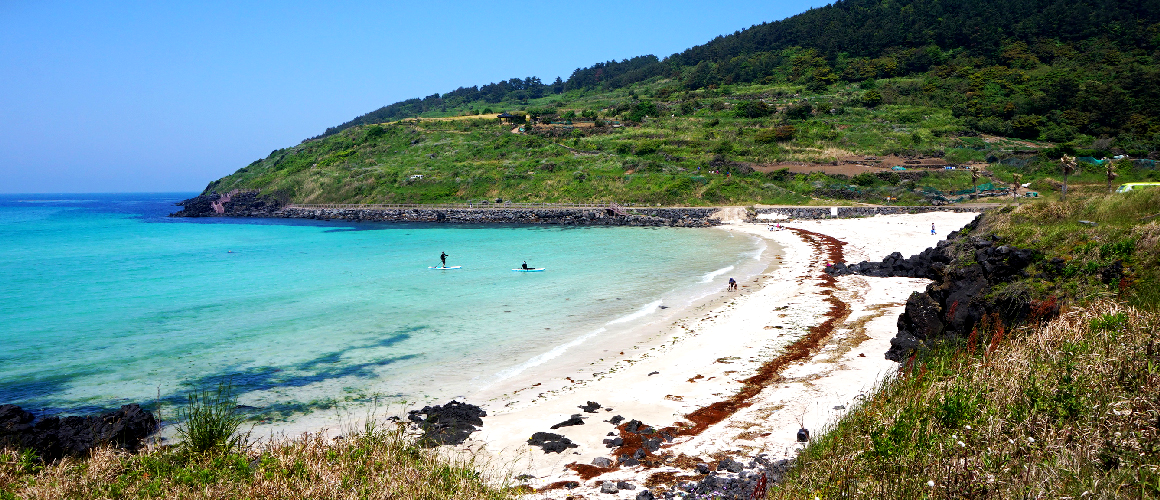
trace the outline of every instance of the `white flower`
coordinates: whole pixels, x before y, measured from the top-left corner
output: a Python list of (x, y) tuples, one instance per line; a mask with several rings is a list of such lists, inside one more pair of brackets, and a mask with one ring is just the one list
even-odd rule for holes
[(1029, 443), (1033, 443), (1035, 442), (1034, 438), (1030, 437), (1028, 437), (1028, 441)]
[(925, 483), (928, 487), (932, 488), (935, 486), (935, 482), (933, 480), (929, 480)]
[(956, 439), (956, 440), (958, 439), (957, 434), (952, 434), (952, 439)]
[(955, 443), (961, 447), (965, 448), (965, 443), (962, 441), (958, 441)]
[(963, 427), (967, 430), (972, 430), (972, 427), (970, 425), (966, 425)]
[(1014, 440), (1009, 438), (1009, 440), (1008, 440), (1010, 444), (1014, 444), (1015, 442)]

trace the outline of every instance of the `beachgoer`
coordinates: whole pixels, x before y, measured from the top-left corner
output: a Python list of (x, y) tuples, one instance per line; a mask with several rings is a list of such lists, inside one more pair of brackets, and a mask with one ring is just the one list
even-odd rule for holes
[(936, 224), (932, 223), (931, 228), (931, 235), (935, 235), (936, 234), (935, 225)]
[(522, 265), (522, 269), (526, 270), (530, 268), (528, 266), (526, 262), (527, 261), (523, 261)]
[(440, 257), (442, 265), (442, 267), (447, 267), (446, 264), (446, 259), (449, 255), (444, 252), (441, 252), (441, 256)]
[(729, 281), (728, 290), (731, 291), (736, 290), (738, 285), (737, 284), (736, 280), (734, 278), (730, 278)]

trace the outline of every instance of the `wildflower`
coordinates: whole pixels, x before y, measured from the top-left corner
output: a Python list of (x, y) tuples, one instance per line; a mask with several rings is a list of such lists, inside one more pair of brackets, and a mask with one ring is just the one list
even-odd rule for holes
[(965, 444), (964, 442), (960, 440), (961, 441), (957, 441), (956, 444), (961, 447), (965, 448)]
[(972, 430), (972, 427), (970, 425), (966, 425), (963, 427), (967, 430)]
[(1034, 438), (1030, 437), (1028, 437), (1028, 441), (1029, 443), (1033, 443), (1035, 442)]
[(932, 480), (928, 480), (926, 483), (927, 487), (933, 488), (935, 486), (935, 482)]
[(958, 439), (957, 434), (952, 434), (951, 438), (956, 440)]
[(1016, 442), (1013, 439), (1009, 438), (1009, 440), (1008, 440), (1010, 444), (1014, 444)]

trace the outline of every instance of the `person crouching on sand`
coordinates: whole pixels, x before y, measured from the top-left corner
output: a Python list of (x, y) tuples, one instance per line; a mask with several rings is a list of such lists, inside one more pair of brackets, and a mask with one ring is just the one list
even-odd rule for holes
[(728, 283), (728, 291), (733, 291), (737, 290), (738, 286), (738, 285), (734, 278), (730, 278)]

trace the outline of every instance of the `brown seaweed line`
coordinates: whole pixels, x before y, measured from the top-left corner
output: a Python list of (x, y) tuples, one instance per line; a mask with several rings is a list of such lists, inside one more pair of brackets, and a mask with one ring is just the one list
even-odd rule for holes
[[(810, 328), (809, 333), (785, 348), (783, 353), (761, 366), (756, 374), (742, 381), (743, 387), (730, 398), (698, 409), (686, 415), (688, 422), (679, 422), (669, 427), (647, 433), (653, 437), (665, 432), (671, 436), (696, 436), (751, 404), (750, 400), (773, 381), (780, 380), (780, 373), (787, 365), (806, 358), (817, 349), (850, 314), (849, 305), (832, 295), (836, 280), (831, 276), (824, 273), (818, 278), (823, 288), (827, 288), (825, 301), (830, 303), (830, 309), (822, 316), (828, 318), (820, 324)], [(789, 228), (815, 249), (815, 255), (825, 255), (831, 263), (843, 261), (842, 246), (846, 244), (830, 236), (798, 228)], [(612, 452), (613, 456), (630, 456), (643, 447), (644, 433), (632, 433), (627, 431), (628, 423), (617, 426), (623, 444)], [(603, 468), (585, 464), (572, 463), (566, 466), (587, 480), (608, 472), (618, 470), (619, 466)], [(646, 454), (642, 462), (647, 468), (662, 464), (662, 459), (646, 449)]]

